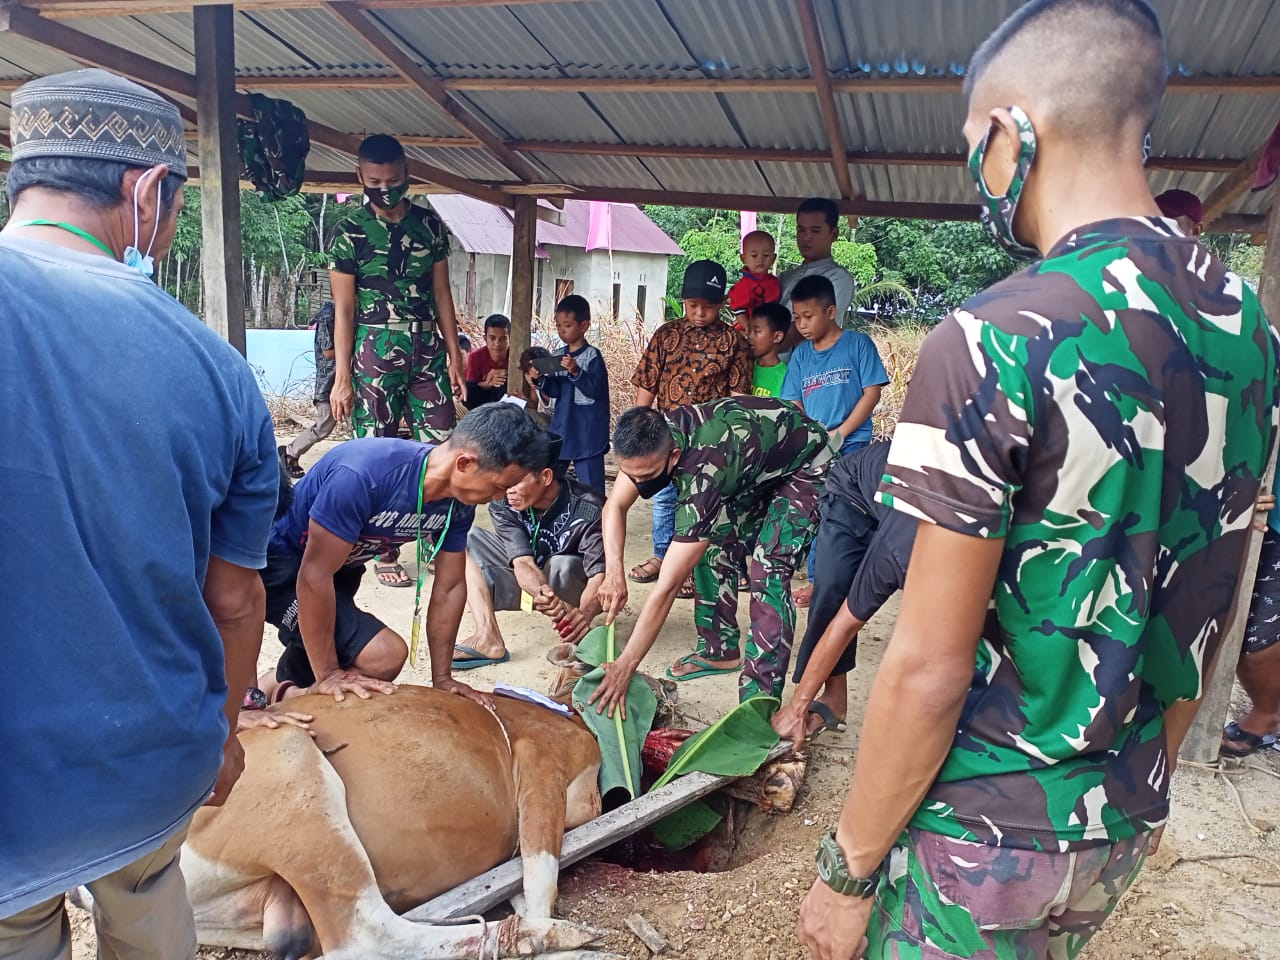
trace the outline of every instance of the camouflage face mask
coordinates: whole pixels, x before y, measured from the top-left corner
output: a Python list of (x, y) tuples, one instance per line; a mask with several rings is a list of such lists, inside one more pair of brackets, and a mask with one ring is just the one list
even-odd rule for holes
[(1027, 115), (1018, 106), (1009, 106), (1009, 110), (1019, 129), (1020, 147), (1013, 177), (1005, 194), (994, 195), (986, 182), (983, 170), (986, 152), (995, 126), (991, 128), (970, 156), (968, 167), (981, 199), (980, 220), (993, 240), (1012, 257), (1018, 260), (1028, 261), (1040, 258), (1039, 251), (1022, 243), (1015, 237), (1013, 227), (1018, 204), (1029, 172), (1034, 160), (1037, 145), (1034, 129)]

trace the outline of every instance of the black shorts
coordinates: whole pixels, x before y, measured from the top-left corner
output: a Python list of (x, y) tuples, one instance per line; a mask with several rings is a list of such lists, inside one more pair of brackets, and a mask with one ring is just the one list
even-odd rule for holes
[[(260, 572), (266, 592), (266, 620), (278, 628), (279, 638), (285, 649), (278, 662), (276, 676), (277, 681), (289, 680), (300, 686), (308, 686), (315, 682), (298, 623), (297, 578), (301, 562), (301, 556), (269, 554), (266, 567)], [(359, 654), (372, 639), (386, 627), (379, 619), (357, 607), (354, 602), (364, 571), (364, 566), (342, 567), (334, 576), (335, 600), (335, 620), (334, 639), (340, 667), (349, 668)]]
[(1244, 653), (1249, 654), (1258, 653), (1271, 647), (1280, 641), (1280, 534), (1268, 527), (1265, 533), (1255, 580), (1244, 640)]

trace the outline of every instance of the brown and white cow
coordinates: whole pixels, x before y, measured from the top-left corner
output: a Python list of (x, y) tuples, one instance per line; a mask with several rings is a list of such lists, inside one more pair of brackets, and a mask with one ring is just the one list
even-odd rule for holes
[[(289, 709), (314, 715), (315, 740), (298, 727), (258, 728), (242, 733), (247, 769), (223, 808), (206, 808), (196, 815), (181, 858), (202, 943), (270, 951), (274, 957), (293, 960), (320, 952), (329, 960), (352, 958), (457, 958), (547, 954), (575, 950), (594, 941), (597, 932), (550, 919), (557, 891), (559, 857), (563, 832), (600, 814), (598, 745), (582, 724), (525, 702), (498, 697), (496, 714), (457, 695), (404, 685), (395, 693), (366, 700), (308, 696), (288, 700)], [(501, 924), (438, 926), (412, 922), (398, 916), (511, 857), (519, 848), (524, 866), (524, 913)]]

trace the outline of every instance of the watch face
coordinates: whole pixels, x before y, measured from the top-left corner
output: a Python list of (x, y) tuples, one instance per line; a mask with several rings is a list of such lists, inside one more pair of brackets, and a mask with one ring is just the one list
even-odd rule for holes
[(830, 883), (832, 876), (832, 869), (833, 865), (830, 857), (826, 849), (820, 849), (817, 859), (817, 872), (820, 879), (825, 883)]

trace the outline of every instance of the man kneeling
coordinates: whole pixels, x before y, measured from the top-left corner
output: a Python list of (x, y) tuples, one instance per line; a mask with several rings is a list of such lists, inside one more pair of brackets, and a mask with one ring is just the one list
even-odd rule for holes
[(273, 526), (263, 578), (267, 593), (266, 618), (279, 629), (284, 649), (272, 682), (262, 683), (278, 701), (286, 683), (342, 699), (348, 691), (366, 699), (371, 691), (389, 693), (407, 657), (408, 647), (400, 635), (354, 603), (367, 560), (417, 539), (420, 578), (433, 558), (437, 567), (424, 624), (434, 686), (464, 695), (473, 695), (469, 687), (451, 679), (452, 651), (465, 603), (465, 547), (476, 505), (494, 500), (521, 477), (547, 463), (548, 439), (521, 410), (506, 404), (492, 404), (471, 412), (442, 445), (387, 438), (364, 438), (343, 443), (324, 456), (294, 488), (291, 506)]
[(476, 633), (454, 651), (453, 670), (469, 669), (510, 660), (494, 610), (534, 610), (550, 618), (562, 640), (576, 643), (583, 637), (602, 608), (597, 596), (605, 571), (601, 519), (604, 497), (594, 489), (564, 477), (560, 459), (561, 438), (552, 435), (548, 458), (543, 468), (528, 474), (508, 489), (505, 501), (496, 501), (489, 506), (494, 531), (473, 528), (468, 537), (467, 602), (477, 626)]

